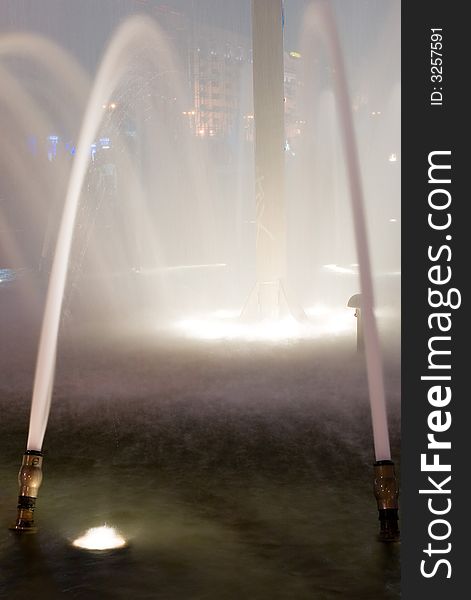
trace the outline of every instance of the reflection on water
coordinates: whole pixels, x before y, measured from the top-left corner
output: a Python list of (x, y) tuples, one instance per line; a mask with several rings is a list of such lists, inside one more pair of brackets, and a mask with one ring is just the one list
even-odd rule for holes
[[(5, 529), (15, 517), (16, 479), (28, 407), (28, 396), (3, 383), (0, 404), (2, 410), (0, 479), (4, 487), (0, 494), (0, 597), (24, 599), (32, 594), (49, 600), (63, 595), (83, 599), (157, 598), (168, 599), (325, 599), (380, 600), (399, 597), (399, 546), (377, 543), (377, 513), (372, 491), (372, 439), (363, 362), (356, 354), (354, 335), (343, 342), (299, 341), (279, 347), (215, 341), (204, 344), (123, 342), (98, 337), (84, 346), (63, 342), (44, 465), (44, 480), (38, 504), (39, 535), (19, 538)], [(129, 544), (125, 549), (106, 552), (87, 552), (74, 548), (71, 543), (86, 530), (106, 523), (117, 528)], [(393, 454), (398, 457), (398, 365), (387, 361), (386, 378), (391, 407)], [(16, 372), (13, 352), (4, 363), (10, 372)]]

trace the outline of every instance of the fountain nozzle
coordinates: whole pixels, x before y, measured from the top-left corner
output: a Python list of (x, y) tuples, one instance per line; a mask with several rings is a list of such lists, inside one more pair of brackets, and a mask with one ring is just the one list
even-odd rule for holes
[(18, 476), (19, 489), (17, 518), (15, 524), (10, 528), (15, 531), (25, 533), (34, 533), (38, 530), (34, 523), (34, 512), (39, 488), (41, 484), (43, 475), (42, 472), (43, 454), (39, 451), (29, 450), (24, 453), (22, 464)]
[(380, 529), (379, 540), (385, 542), (395, 542), (400, 540), (400, 533), (398, 523), (398, 501), (399, 491), (393, 462), (389, 460), (378, 461), (374, 465), (374, 493), (377, 501), (380, 525)]

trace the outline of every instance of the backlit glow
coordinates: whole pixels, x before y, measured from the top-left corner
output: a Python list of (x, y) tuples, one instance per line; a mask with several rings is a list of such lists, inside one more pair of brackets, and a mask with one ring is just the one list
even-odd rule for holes
[(232, 311), (218, 311), (205, 316), (195, 316), (186, 318), (176, 323), (175, 327), (178, 332), (186, 337), (204, 340), (241, 340), (255, 342), (280, 342), (314, 338), (329, 337), (354, 333), (356, 324), (349, 310), (345, 308), (336, 310), (321, 306), (306, 308), (307, 321), (301, 322), (290, 316), (278, 319), (266, 319), (256, 322), (244, 322), (239, 313)]
[(182, 271), (202, 270), (209, 269), (219, 269), (228, 267), (226, 263), (213, 263), (209, 264), (199, 264), (181, 265), (158, 268), (134, 268), (133, 271), (145, 275), (150, 275), (158, 273), (166, 273)]
[(114, 528), (106, 526), (93, 528), (89, 529), (83, 536), (75, 540), (72, 544), (76, 547), (89, 550), (107, 550), (121, 548), (125, 546), (126, 542)]

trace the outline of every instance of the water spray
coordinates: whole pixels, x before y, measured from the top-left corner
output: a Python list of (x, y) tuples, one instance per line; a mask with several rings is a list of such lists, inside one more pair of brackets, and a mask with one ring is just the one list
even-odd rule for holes
[[(103, 117), (103, 101), (108, 102), (129, 65), (126, 59), (138, 32), (141, 38), (160, 45), (166, 37), (157, 25), (149, 19), (135, 17), (123, 25), (112, 41), (102, 62), (89, 97), (80, 133), (64, 205), (49, 282), (35, 373), (27, 448), (19, 474), (20, 489), (17, 520), (12, 529), (23, 532), (35, 532), (34, 513), (38, 490), (42, 480), (42, 470), (43, 454), (36, 448), (42, 448), (51, 405), (60, 321), (77, 213), (85, 177), (89, 167), (91, 146), (98, 133)], [(172, 58), (171, 48), (167, 45), (159, 55), (161, 62), (157, 63), (162, 73), (177, 73)], [(179, 98), (184, 94), (178, 93)]]
[(361, 308), (361, 294), (356, 294), (350, 298), (347, 305), (348, 308), (355, 308), (355, 315), (354, 315), (357, 320), (357, 352), (361, 353), (364, 352), (364, 345), (363, 330)]
[(19, 489), (17, 518), (15, 523), (11, 528), (12, 530), (23, 533), (34, 533), (38, 530), (34, 523), (34, 514), (39, 488), (41, 484), (43, 475), (42, 470), (43, 456), (42, 452), (33, 450), (27, 450), (23, 456), (23, 459), (18, 476)]

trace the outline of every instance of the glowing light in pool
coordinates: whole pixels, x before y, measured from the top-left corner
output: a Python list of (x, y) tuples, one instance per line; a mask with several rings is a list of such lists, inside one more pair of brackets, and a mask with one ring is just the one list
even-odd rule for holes
[(186, 337), (204, 340), (240, 340), (256, 342), (281, 342), (299, 339), (318, 338), (326, 336), (335, 336), (352, 333), (355, 327), (355, 323), (348, 309), (331, 309), (321, 306), (306, 308), (307, 322), (300, 322), (290, 316), (276, 320), (264, 320), (257, 322), (245, 322), (239, 318), (239, 312), (229, 311), (218, 311), (205, 316), (194, 316), (183, 319), (175, 324), (177, 331)]
[(89, 529), (83, 536), (75, 540), (72, 544), (76, 547), (89, 550), (107, 550), (121, 548), (127, 544), (125, 540), (113, 527), (103, 526)]

